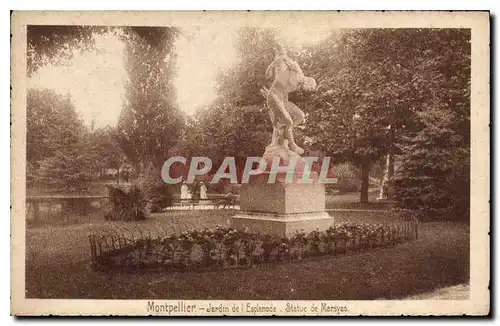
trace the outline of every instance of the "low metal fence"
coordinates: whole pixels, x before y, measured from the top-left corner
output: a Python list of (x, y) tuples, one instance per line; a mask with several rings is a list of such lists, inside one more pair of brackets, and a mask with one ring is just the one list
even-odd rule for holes
[(334, 256), (371, 250), (378, 248), (392, 246), (418, 238), (418, 223), (415, 219), (388, 224), (348, 223), (339, 223), (325, 231), (300, 232), (285, 238), (253, 232), (247, 229), (238, 230), (225, 226), (220, 226), (198, 230), (188, 225), (142, 226), (138, 225), (124, 226), (91, 232), (89, 236), (92, 265), (97, 269), (109, 271), (167, 270), (208, 270), (222, 268), (247, 268), (257, 264), (274, 263), (290, 263), (312, 257), (329, 255)]

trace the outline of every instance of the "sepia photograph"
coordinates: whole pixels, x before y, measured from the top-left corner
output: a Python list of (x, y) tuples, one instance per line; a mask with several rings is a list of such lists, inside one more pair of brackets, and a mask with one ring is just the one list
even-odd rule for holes
[(16, 315), (300, 316), (389, 315), (488, 315), (490, 308), (489, 220), (490, 178), (489, 12), (24, 12), (12, 14), (11, 203), (11, 314)]

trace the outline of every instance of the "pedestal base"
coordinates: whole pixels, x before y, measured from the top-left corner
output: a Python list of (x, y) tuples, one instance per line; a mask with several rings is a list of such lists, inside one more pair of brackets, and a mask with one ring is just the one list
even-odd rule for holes
[(298, 231), (302, 231), (308, 233), (314, 230), (323, 231), (334, 225), (334, 218), (326, 212), (305, 213), (293, 214), (275, 214), (257, 213), (243, 212), (232, 217), (232, 228), (239, 229), (247, 228), (253, 231), (265, 234), (276, 235), (283, 237), (293, 235)]
[[(325, 191), (324, 184), (318, 183), (305, 183), (295, 182), (289, 183), (283, 175), (279, 175), (275, 182), (269, 183), (270, 172), (268, 171), (251, 177), (249, 183), (242, 186), (240, 190), (240, 203), (241, 211), (232, 220), (233, 227), (239, 229), (248, 228), (254, 231), (265, 234), (276, 235), (283, 237), (292, 235), (298, 231), (310, 232), (317, 229), (324, 231), (333, 225), (334, 219), (325, 210)], [(301, 173), (294, 173), (292, 180), (300, 179)], [(311, 172), (312, 180), (317, 179), (317, 173)]]

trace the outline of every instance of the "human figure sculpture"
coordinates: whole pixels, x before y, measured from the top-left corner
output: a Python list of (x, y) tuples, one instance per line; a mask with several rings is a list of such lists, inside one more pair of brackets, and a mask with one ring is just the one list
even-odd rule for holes
[(184, 181), (181, 187), (181, 193), (180, 197), (181, 199), (186, 200), (191, 199), (191, 194), (190, 194), (188, 186), (186, 182)]
[(294, 126), (299, 126), (305, 119), (305, 113), (293, 103), (288, 100), (288, 94), (302, 87), (304, 89), (308, 91), (312, 91), (316, 89), (316, 82), (313, 78), (305, 76), (297, 62), (289, 58), (284, 48), (281, 47), (276, 50), (276, 55), (274, 60), (269, 66), (266, 71), (266, 76), (274, 79), (269, 90), (265, 88), (261, 90), (261, 94), (266, 97), (273, 129), (272, 142), (267, 148), (278, 145), (287, 147), (292, 151), (300, 155), (305, 151), (297, 145), (294, 138), (293, 131)]
[(200, 199), (205, 199), (209, 198), (207, 196), (207, 188), (203, 182), (201, 182), (200, 185)]

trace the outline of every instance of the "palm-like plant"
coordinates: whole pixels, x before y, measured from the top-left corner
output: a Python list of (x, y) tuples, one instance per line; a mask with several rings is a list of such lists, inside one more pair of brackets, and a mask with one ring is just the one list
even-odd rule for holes
[(105, 212), (105, 219), (108, 220), (134, 221), (145, 220), (148, 214), (146, 207), (147, 207), (147, 201), (141, 189), (136, 185), (131, 186), (129, 190), (121, 189), (121, 188), (108, 185), (109, 197), (108, 206)]

